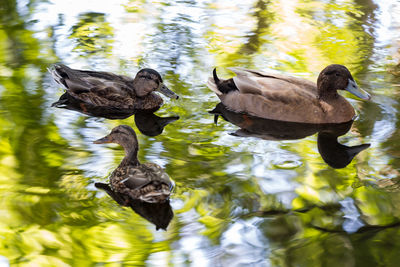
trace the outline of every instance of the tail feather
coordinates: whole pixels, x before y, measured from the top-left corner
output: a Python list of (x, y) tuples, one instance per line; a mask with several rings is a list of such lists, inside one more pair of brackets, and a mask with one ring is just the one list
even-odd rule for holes
[(222, 95), (223, 94), (218, 88), (218, 84), (220, 83), (220, 79), (218, 77), (216, 72), (216, 68), (214, 68), (213, 71), (213, 77), (209, 77), (208, 81), (207, 82), (207, 86), (218, 95)]
[(218, 77), (216, 72), (216, 68), (214, 68), (213, 71), (213, 76), (214, 80), (217, 85), (221, 82), (220, 81)]
[(213, 78), (214, 77), (209, 77), (209, 78), (207, 82), (207, 86), (218, 95), (222, 95), (223, 93), (220, 91), (219, 90), (216, 83), (215, 82)]
[(62, 70), (62, 69), (67, 66), (64, 65), (59, 65), (55, 64), (49, 68), (47, 68), (50, 73), (55, 81), (66, 88), (68, 88), (68, 87), (65, 81), (65, 78), (69, 78), (68, 77), (67, 73)]
[(91, 88), (91, 84), (87, 82), (84, 78), (79, 75), (81, 71), (72, 69), (62, 64), (55, 64), (48, 69), (55, 81), (69, 91), (73, 92), (77, 94), (82, 93), (89, 92)]
[(213, 91), (221, 98), (221, 96), (227, 94), (231, 92), (239, 91), (233, 79), (222, 80), (218, 78), (216, 71), (216, 68), (214, 68), (213, 73), (213, 77), (209, 77), (207, 84), (209, 88)]

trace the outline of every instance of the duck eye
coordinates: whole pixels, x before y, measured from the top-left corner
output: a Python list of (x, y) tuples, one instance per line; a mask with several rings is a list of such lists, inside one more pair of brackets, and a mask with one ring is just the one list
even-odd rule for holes
[(340, 76), (340, 74), (336, 72), (335, 75), (335, 76), (339, 77), (337, 76)]
[(143, 78), (147, 80), (151, 80), (152, 79), (151, 76), (147, 75), (141, 75), (140, 78)]

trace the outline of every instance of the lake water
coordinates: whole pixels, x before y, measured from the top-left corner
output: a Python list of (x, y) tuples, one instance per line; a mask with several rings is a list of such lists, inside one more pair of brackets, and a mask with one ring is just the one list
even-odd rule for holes
[[(212, 0), (149, 1), (141, 0), (89, 1), (69, 0), (2, 0), (0, 7), (0, 254), (0, 266), (328, 266), (400, 266), (400, 2), (393, 0), (320, 0), (254, 0), (244, 1)], [(228, 78), (234, 75), (226, 68), (234, 66), (287, 73), (315, 81), (320, 71), (331, 63), (346, 64), (359, 85), (373, 96), (371, 101), (363, 101), (344, 93), (359, 114), (349, 130), (338, 138), (340, 146), (314, 131), (300, 139), (292, 138), (296, 132), (290, 127), (282, 132), (267, 135), (260, 129), (251, 135), (239, 127), (245, 118), (226, 115), (215, 124), (214, 115), (209, 113), (219, 102), (217, 97), (205, 84), (213, 68), (218, 67), (219, 76)], [(121, 120), (111, 120), (87, 116), (75, 111), (49, 107), (64, 92), (52, 79), (46, 69), (57, 61), (75, 68), (107, 71), (133, 76), (140, 68), (150, 67), (160, 71), (166, 85), (181, 97), (177, 100), (167, 100), (156, 114), (161, 117), (176, 116), (180, 118), (155, 132), (140, 133), (134, 116)], [(174, 215), (166, 230), (156, 230), (156, 226), (129, 208), (120, 206), (105, 191), (95, 187), (94, 183), (107, 183), (109, 174), (116, 168), (125, 154), (118, 145), (96, 145), (92, 143), (120, 124), (131, 125), (137, 133), (140, 145), (139, 160), (160, 164), (176, 183), (170, 202)], [(366, 145), (352, 160), (334, 149), (362, 145)]]

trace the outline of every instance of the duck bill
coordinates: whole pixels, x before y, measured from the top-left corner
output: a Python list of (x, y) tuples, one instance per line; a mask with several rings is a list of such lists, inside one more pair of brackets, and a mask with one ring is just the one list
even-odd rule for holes
[(170, 98), (174, 99), (178, 99), (180, 97), (174, 93), (174, 92), (169, 89), (168, 88), (168, 87), (161, 83), (157, 90), (159, 92)]
[(110, 136), (108, 135), (104, 137), (97, 140), (93, 141), (94, 144), (101, 144), (108, 143), (112, 143), (112, 140)]
[(349, 80), (348, 86), (344, 89), (356, 96), (362, 99), (369, 100), (371, 99), (371, 95), (362, 89), (358, 87), (357, 83), (353, 80), (349, 79), (348, 82)]

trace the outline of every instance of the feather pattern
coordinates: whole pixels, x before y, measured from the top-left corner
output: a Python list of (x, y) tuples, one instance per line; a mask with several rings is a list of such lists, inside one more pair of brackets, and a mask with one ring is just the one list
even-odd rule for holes
[(167, 173), (158, 165), (153, 163), (147, 163), (141, 164), (137, 158), (139, 147), (136, 135), (133, 129), (126, 125), (121, 125), (114, 128), (109, 135), (95, 141), (96, 144), (109, 143), (118, 143), (125, 149), (125, 156), (118, 167), (112, 172), (109, 178), (111, 187), (114, 191), (127, 196), (132, 199), (136, 199), (151, 203), (161, 203), (166, 201), (170, 196), (173, 184)]
[(65, 107), (71, 98), (88, 106), (88, 108), (96, 107), (115, 108), (123, 110), (153, 110), (157, 110), (163, 103), (162, 98), (153, 92), (157, 90), (165, 94), (172, 98), (178, 98), (178, 96), (167, 88), (163, 83), (160, 75), (157, 71), (150, 69), (143, 69), (138, 72), (134, 79), (123, 75), (118, 75), (108, 72), (81, 70), (73, 69), (61, 64), (57, 64), (48, 69), (55, 81), (64, 87), (67, 95), (52, 105), (58, 107)]

